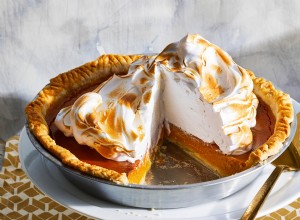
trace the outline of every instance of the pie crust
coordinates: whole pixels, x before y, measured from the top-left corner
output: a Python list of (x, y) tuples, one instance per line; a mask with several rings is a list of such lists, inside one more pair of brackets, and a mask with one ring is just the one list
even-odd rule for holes
[[(102, 55), (97, 59), (72, 70), (61, 74), (50, 80), (50, 83), (42, 89), (34, 100), (28, 104), (25, 110), (29, 129), (44, 147), (59, 159), (66, 165), (89, 175), (114, 182), (120, 184), (128, 184), (129, 180), (126, 174), (87, 163), (80, 160), (68, 150), (61, 146), (57, 145), (55, 141), (51, 138), (48, 124), (45, 117), (55, 108), (58, 108), (63, 101), (68, 97), (92, 86), (105, 81), (114, 74), (118, 75), (122, 75), (126, 74), (131, 63), (141, 57), (141, 55)], [(282, 147), (283, 143), (290, 133), (290, 124), (294, 117), (292, 102), (288, 94), (276, 89), (271, 82), (264, 80), (266, 79), (256, 77), (253, 72), (240, 67), (240, 70), (250, 75), (254, 83), (254, 93), (264, 102), (269, 105), (275, 117), (275, 123), (274, 132), (266, 142), (251, 152), (244, 166), (237, 169), (240, 171), (251, 167), (259, 163), (263, 163), (267, 158), (278, 153)]]

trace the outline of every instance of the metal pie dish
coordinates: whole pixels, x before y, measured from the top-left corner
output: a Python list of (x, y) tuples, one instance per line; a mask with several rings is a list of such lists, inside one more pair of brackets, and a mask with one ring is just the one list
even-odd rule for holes
[[(26, 121), (26, 131), (31, 142), (44, 158), (57, 166), (64, 176), (72, 183), (82, 190), (98, 198), (102, 199), (122, 205), (143, 208), (151, 208), (162, 209), (187, 207), (199, 204), (218, 200), (229, 196), (242, 189), (256, 179), (261, 172), (265, 165), (269, 164), (284, 152), (291, 142), (295, 134), (297, 126), (297, 122), (296, 111), (294, 111), (294, 119), (290, 126), (291, 128), (289, 137), (283, 142), (283, 146), (279, 153), (270, 157), (262, 163), (236, 174), (214, 180), (190, 184), (172, 185), (140, 185), (134, 184), (124, 185), (120, 185), (110, 181), (97, 178), (84, 174), (65, 165), (58, 159), (45, 149), (31, 132)], [(293, 105), (300, 108), (299, 104), (293, 101)]]

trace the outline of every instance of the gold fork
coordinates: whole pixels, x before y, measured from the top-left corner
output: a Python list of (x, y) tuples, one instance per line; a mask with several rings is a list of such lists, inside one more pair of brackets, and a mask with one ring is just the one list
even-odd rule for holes
[(243, 220), (247, 220), (254, 219), (262, 205), (263, 205), (268, 195), (272, 189), (276, 182), (279, 177), (283, 171), (300, 171), (300, 122), (299, 124), (300, 117), (300, 113), (297, 113), (297, 119), (298, 123), (296, 133), (292, 142), (288, 148), (274, 161), (272, 163), (275, 167), (275, 168), (269, 177), (257, 193), (251, 202), (241, 218)]

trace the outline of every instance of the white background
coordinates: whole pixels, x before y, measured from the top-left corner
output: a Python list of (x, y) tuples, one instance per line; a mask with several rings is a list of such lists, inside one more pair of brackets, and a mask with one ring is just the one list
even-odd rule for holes
[(272, 81), (281, 88), (290, 93), (293, 98), (300, 102), (300, 36), (300, 1), (294, 0), (246, 0), (242, 1), (238, 0), (179, 1), (171, 0), (120, 0), (116, 1), (108, 0), (76, 0), (72, 1), (52, 0), (46, 1), (38, 0), (20, 1), (0, 0), (0, 137), (5, 139), (19, 131), (24, 124), (24, 109), (26, 105), (49, 80), (56, 75), (96, 58), (103, 50), (107, 53), (120, 53), (124, 54), (158, 52), (167, 44), (178, 40), (188, 33), (199, 33), (213, 43), (218, 45), (231, 54), (237, 63)]

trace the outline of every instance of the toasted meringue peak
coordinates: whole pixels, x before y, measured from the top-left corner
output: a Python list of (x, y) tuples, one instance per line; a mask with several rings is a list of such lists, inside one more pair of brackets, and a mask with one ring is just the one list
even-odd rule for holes
[(131, 64), (128, 74), (124, 76), (113, 76), (94, 91), (83, 95), (71, 106), (61, 110), (55, 120), (56, 126), (67, 136), (74, 136), (78, 143), (92, 147), (98, 151), (104, 157), (119, 161), (128, 161), (133, 162), (143, 157), (149, 148), (157, 144), (164, 123), (171, 123), (185, 131), (209, 143), (216, 143), (224, 154), (241, 154), (251, 149), (252, 137), (251, 127), (255, 126), (258, 101), (253, 92), (253, 82), (247, 73), (235, 63), (227, 53), (198, 35), (188, 35), (180, 41), (169, 45), (157, 56), (145, 56)]
[[(174, 87), (170, 93), (177, 93), (180, 88), (186, 87), (193, 92), (195, 97), (191, 97), (191, 101), (185, 96), (178, 106), (172, 105), (178, 111), (184, 102), (188, 100), (192, 104), (194, 99), (200, 99), (205, 103), (204, 106), (209, 106), (208, 103), (212, 105), (212, 110), (206, 107), (202, 108), (194, 106), (190, 108), (198, 109), (199, 119), (194, 118), (185, 126), (183, 126), (184, 122), (177, 122), (174, 115), (170, 121), (172, 124), (174, 119), (176, 125), (207, 142), (215, 142), (223, 153), (228, 154), (241, 154), (250, 150), (253, 137), (250, 128), (255, 126), (256, 122), (256, 110), (258, 105), (258, 101), (253, 91), (253, 83), (251, 78), (242, 68), (238, 66), (226, 52), (198, 35), (188, 35), (180, 41), (169, 45), (165, 49), (156, 59), (157, 62), (164, 62), (165, 75), (173, 75), (172, 80), (179, 81), (181, 80), (179, 88)], [(206, 118), (204, 122), (209, 129), (198, 129), (196, 128), (204, 125), (193, 121), (202, 121), (202, 117)], [(194, 110), (187, 110), (177, 115), (188, 114)], [(171, 98), (165, 97), (165, 101)], [(191, 105), (187, 102), (185, 106)], [(210, 139), (209, 136), (216, 136)], [(168, 113), (168, 107), (166, 106), (166, 110)], [(193, 125), (195, 129), (190, 129)], [(201, 133), (205, 134), (202, 138)]]
[(151, 131), (153, 121), (159, 124), (156, 125), (158, 129), (163, 118), (159, 115), (156, 120), (150, 120), (155, 115), (153, 111), (158, 103), (158, 93), (161, 91), (157, 88), (160, 78), (155, 79), (155, 76), (148, 76), (142, 67), (133, 68), (134, 74), (129, 74), (125, 76), (113, 76), (94, 91), (85, 94), (78, 98), (72, 106), (62, 109), (58, 114), (55, 121), (56, 126), (67, 136), (73, 136), (79, 144), (86, 145), (92, 147), (106, 158), (119, 161), (126, 161), (133, 162), (142, 158), (148, 148), (152, 145), (157, 145), (158, 138), (152, 138)]

